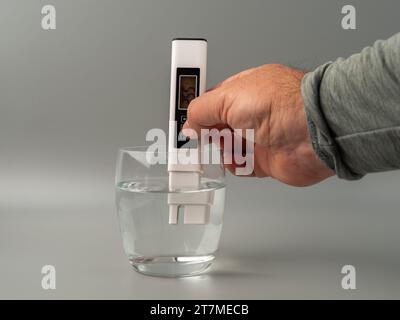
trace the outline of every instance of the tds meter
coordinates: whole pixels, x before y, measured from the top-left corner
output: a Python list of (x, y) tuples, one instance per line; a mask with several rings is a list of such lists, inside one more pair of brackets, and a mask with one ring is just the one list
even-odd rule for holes
[[(183, 216), (183, 224), (204, 224), (208, 223), (210, 212), (210, 206), (213, 201), (213, 191), (196, 192), (200, 186), (201, 176), (201, 168), (199, 147), (196, 141), (191, 141), (182, 134), (182, 127), (186, 120), (188, 107), (192, 100), (205, 92), (206, 86), (207, 44), (206, 39), (182, 38), (177, 38), (172, 41), (171, 76), (170, 104), (169, 141), (169, 156), (168, 160), (169, 182), (169, 187), (171, 191), (168, 196), (169, 214), (169, 224), (178, 224), (178, 217)], [(192, 161), (180, 161), (184, 158)]]

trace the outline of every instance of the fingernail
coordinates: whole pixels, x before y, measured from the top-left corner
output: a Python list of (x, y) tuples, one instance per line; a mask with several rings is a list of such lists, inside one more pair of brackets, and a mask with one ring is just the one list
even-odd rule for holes
[(195, 131), (187, 126), (182, 128), (182, 132), (186, 137), (190, 138), (194, 138), (196, 134)]
[(190, 128), (189, 120), (186, 120), (183, 126), (182, 125), (182, 129), (186, 129)]

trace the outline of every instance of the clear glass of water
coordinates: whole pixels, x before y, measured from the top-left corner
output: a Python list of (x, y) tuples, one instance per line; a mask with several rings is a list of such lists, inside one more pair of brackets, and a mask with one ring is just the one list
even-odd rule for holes
[[(134, 269), (141, 273), (156, 276), (178, 277), (195, 275), (203, 272), (211, 266), (220, 240), (225, 202), (224, 168), (221, 161), (212, 161), (201, 164), (201, 174), (200, 183), (195, 187), (170, 188), (169, 183), (168, 161), (154, 161), (155, 157), (159, 159), (168, 159), (168, 152), (158, 150), (154, 152), (145, 147), (121, 148), (118, 155), (116, 174), (116, 204), (124, 251)], [(168, 202), (171, 196), (186, 197), (202, 197), (205, 193), (212, 194), (212, 200), (209, 205), (209, 219), (207, 224), (185, 224), (182, 209), (178, 210), (178, 224), (169, 224), (169, 217), (170, 206)]]

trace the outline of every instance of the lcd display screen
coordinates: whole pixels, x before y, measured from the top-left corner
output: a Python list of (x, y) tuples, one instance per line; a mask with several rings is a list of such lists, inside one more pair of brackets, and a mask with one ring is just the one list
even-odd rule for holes
[(183, 110), (187, 110), (190, 103), (197, 95), (197, 76), (195, 75), (180, 75), (179, 78), (179, 100), (178, 109)]

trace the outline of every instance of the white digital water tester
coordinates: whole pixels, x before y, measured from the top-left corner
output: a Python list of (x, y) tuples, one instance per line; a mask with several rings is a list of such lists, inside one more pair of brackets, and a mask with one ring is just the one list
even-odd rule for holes
[[(177, 38), (172, 41), (171, 74), (169, 138), (168, 144), (169, 148), (168, 170), (169, 172), (169, 187), (171, 191), (187, 188), (196, 189), (200, 184), (201, 174), (200, 153), (197, 145), (190, 145), (187, 138), (181, 136), (182, 125), (186, 122), (188, 106), (192, 100), (206, 91), (207, 41), (204, 39), (182, 38)], [(177, 224), (180, 213), (183, 213), (183, 224), (205, 224), (209, 222), (210, 208), (214, 195), (212, 191), (205, 192), (189, 192), (185, 193), (173, 192), (168, 195), (169, 213), (169, 224)], [(190, 152), (198, 159), (193, 163), (183, 164), (176, 160), (178, 155), (186, 152)]]

